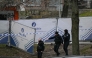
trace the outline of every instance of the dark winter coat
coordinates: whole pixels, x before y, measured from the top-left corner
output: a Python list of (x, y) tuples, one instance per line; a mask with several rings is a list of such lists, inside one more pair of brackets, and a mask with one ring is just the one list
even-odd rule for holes
[(45, 51), (43, 50), (45, 49), (44, 42), (40, 40), (37, 46), (37, 52), (41, 51)]
[(54, 39), (55, 44), (62, 44), (60, 43), (64, 44), (63, 43), (62, 37), (58, 34), (53, 37), (49, 38), (50, 39)]
[(68, 32), (66, 35), (65, 33), (62, 37), (64, 41), (64, 43), (69, 43), (70, 41), (70, 34)]

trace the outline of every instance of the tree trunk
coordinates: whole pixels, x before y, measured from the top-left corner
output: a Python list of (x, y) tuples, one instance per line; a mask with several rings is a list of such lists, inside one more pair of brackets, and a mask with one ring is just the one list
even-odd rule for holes
[(67, 17), (68, 15), (68, 10), (69, 4), (69, 0), (64, 0), (63, 10), (62, 13), (61, 17)]
[(72, 7), (71, 5), (72, 9), (72, 49), (73, 53), (72, 51), (73, 55), (80, 55), (79, 46), (79, 13), (78, 4), (78, 0), (72, 0)]

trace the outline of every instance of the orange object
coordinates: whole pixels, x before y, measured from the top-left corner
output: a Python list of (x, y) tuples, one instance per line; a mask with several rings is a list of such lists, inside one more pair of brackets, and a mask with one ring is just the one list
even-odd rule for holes
[(14, 11), (14, 20), (18, 20), (19, 18), (19, 16), (18, 11)]
[(15, 6), (9, 6), (11, 7), (6, 7), (5, 10), (10, 11), (14, 11), (14, 20), (18, 20), (19, 19), (19, 15), (17, 9), (17, 7)]

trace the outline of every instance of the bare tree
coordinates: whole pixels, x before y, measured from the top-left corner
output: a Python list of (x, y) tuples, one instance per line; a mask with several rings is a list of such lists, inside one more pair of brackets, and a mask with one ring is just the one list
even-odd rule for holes
[(79, 47), (79, 13), (78, 4), (78, 0), (72, 0), (72, 7), (71, 5), (72, 9), (72, 47), (73, 55), (79, 55), (80, 54)]
[(41, 0), (41, 6), (43, 10), (47, 10), (48, 6), (49, 6), (50, 0)]
[(68, 12), (69, 4), (69, 0), (64, 0), (63, 10), (62, 13), (61, 17), (67, 17), (68, 16)]
[(4, 10), (5, 8), (10, 6), (13, 5), (14, 1), (12, 0), (1, 0), (0, 5), (0, 10)]

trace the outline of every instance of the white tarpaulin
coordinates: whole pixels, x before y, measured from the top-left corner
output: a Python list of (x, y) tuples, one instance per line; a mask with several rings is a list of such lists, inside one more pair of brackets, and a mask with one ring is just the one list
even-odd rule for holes
[[(60, 18), (57, 20), (56, 18), (45, 18), (41, 19), (37, 19), (25, 20), (18, 20), (17, 22), (21, 24), (16, 24), (18, 23), (15, 24), (14, 22), (12, 26), (14, 30), (12, 30), (12, 33), (16, 34), (20, 34), (21, 35), (21, 33), (15, 33), (18, 32), (22, 31), (19, 29), (23, 28), (19, 26), (21, 25), (22, 26), (26, 25), (25, 26), (31, 27), (36, 29), (35, 42), (36, 42), (40, 39), (42, 39), (44, 41), (48, 39), (50, 37), (54, 35), (54, 33), (56, 30), (59, 31), (60, 36), (61, 35), (63, 35), (64, 31), (63, 33), (64, 29), (68, 29), (71, 36), (71, 41), (72, 39), (71, 29), (72, 25), (71, 18)], [(92, 17), (80, 17), (79, 20), (80, 18), (79, 25), (79, 40), (92, 40), (91, 37), (92, 39), (92, 24), (91, 26), (92, 21)], [(9, 24), (8, 21), (0, 21), (0, 34), (1, 35), (1, 34), (3, 34), (7, 33), (6, 30), (7, 32), (9, 28)], [(29, 35), (30, 31), (28, 27), (27, 29), (29, 30), (26, 31), (26, 28), (25, 31), (27, 32), (25, 32), (23, 33), (28, 33)], [(18, 42), (17, 44), (17, 39), (15, 40), (17, 47), (19, 44)], [(28, 35), (27, 34), (20, 37), (23, 38), (25, 38), (23, 37)], [(2, 36), (0, 36), (0, 37), (1, 40), (1, 37), (3, 38), (3, 36)], [(21, 40), (25, 41), (23, 39)], [(5, 34), (4, 37), (6, 36)], [(58, 20), (58, 24), (57, 23)], [(14, 27), (15, 26), (17, 27)], [(32, 35), (32, 32), (31, 33)], [(33, 38), (33, 35), (32, 36)]]
[[(60, 35), (62, 36), (64, 34), (64, 30), (67, 29), (70, 35), (71, 35), (71, 29), (72, 27), (71, 18), (59, 18), (58, 21), (58, 26), (57, 30), (58, 30)], [(70, 40), (72, 40), (72, 37), (71, 39), (72, 36), (70, 36)]]
[(36, 28), (36, 33), (35, 42), (38, 42), (39, 39), (42, 39), (44, 41), (50, 37), (54, 35), (54, 33), (56, 30), (56, 26), (57, 20), (54, 18), (48, 18), (44, 19), (40, 19), (26, 20), (19, 20), (18, 22), (27, 26), (29, 26), (33, 28)]
[[(91, 41), (89, 40), (92, 40), (92, 17), (80, 17), (79, 20), (79, 41), (87, 40)], [(65, 33), (63, 31), (64, 29), (68, 29), (69, 32), (71, 36), (70, 40), (71, 39), (72, 42), (72, 36), (71, 32), (72, 24), (71, 18), (62, 18), (58, 19), (58, 30), (62, 36), (62, 33)]]
[(80, 17), (79, 28), (79, 40), (92, 40), (92, 17)]
[(9, 22), (8, 21), (0, 20), (0, 34), (6, 31), (8, 31), (9, 26)]
[(34, 38), (35, 33), (35, 29), (29, 27), (19, 23), (17, 23), (17, 20), (16, 22), (12, 22), (11, 31), (12, 31), (11, 38), (12, 36), (11, 42), (12, 40), (11, 44), (14, 45), (15, 42), (15, 46), (24, 50), (31, 53), (33, 52)]
[(8, 35), (9, 23), (8, 21), (0, 20), (0, 43), (7, 43), (7, 42), (8, 38), (7, 40)]
[[(72, 40), (72, 36), (71, 32), (72, 24), (71, 18), (60, 18), (57, 20), (56, 18), (47, 18), (43, 19), (39, 19), (27, 20), (22, 20), (18, 21), (18, 22), (31, 27), (36, 28), (36, 35), (35, 42), (37, 42), (39, 38), (42, 38), (44, 41), (48, 38), (54, 35), (54, 33), (56, 30), (60, 32), (58, 33), (62, 36), (64, 32), (64, 29), (68, 29), (69, 32), (71, 36), (70, 37), (71, 42)], [(91, 29), (92, 31), (92, 24), (91, 26), (92, 20), (91, 21), (92, 17), (80, 17), (79, 20), (80, 18), (79, 23), (79, 40), (92, 40), (91, 38), (92, 38), (91, 34), (92, 35)], [(58, 20), (58, 24), (57, 23)]]

